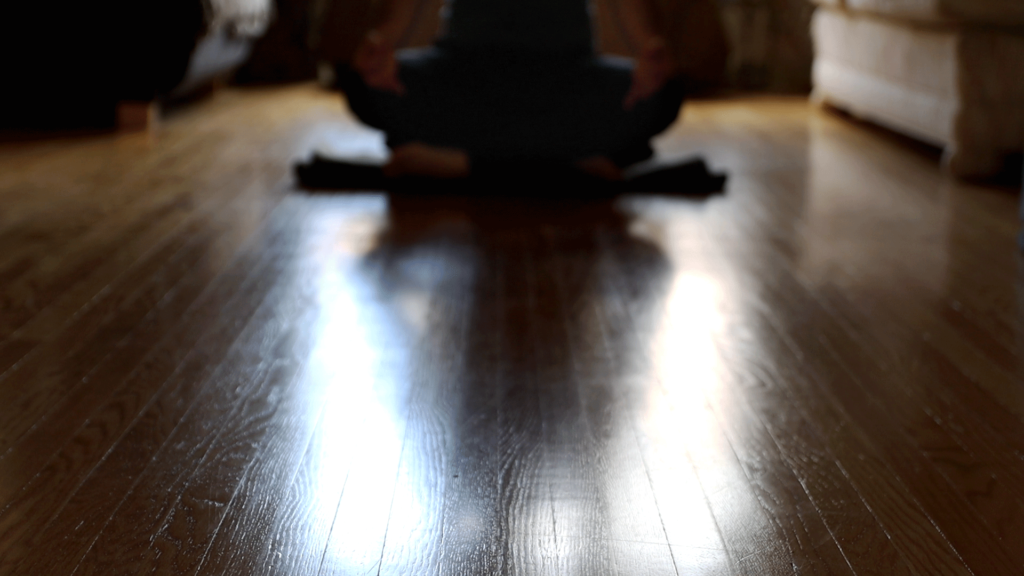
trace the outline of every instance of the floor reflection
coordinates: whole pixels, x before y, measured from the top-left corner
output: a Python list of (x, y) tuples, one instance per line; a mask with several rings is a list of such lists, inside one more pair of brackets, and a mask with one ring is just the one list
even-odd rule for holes
[[(347, 386), (385, 388), (408, 399), (375, 411), (373, 399), (355, 390), (343, 393), (352, 409), (338, 412), (370, 424), (355, 433), (367, 454), (352, 459), (323, 566), (323, 573), (442, 574), (598, 574), (612, 566), (625, 573), (676, 573), (672, 553), (644, 456), (675, 464), (687, 461), (676, 436), (657, 437), (658, 417), (688, 422), (683, 431), (672, 425), (673, 434), (691, 434), (703, 413), (699, 404), (685, 413), (654, 415), (663, 393), (657, 383), (697, 398), (715, 388), (717, 356), (708, 350), (718, 325), (716, 284), (706, 276), (676, 276), (658, 246), (631, 233), (629, 216), (614, 202), (524, 201), (512, 199), (424, 199), (391, 197), (386, 221), (353, 270), (359, 272), (326, 289), (337, 302), (333, 323), (323, 334), (322, 346), (337, 350), (334, 369)], [(693, 540), (681, 532), (680, 563), (701, 556), (700, 547), (722, 548), (712, 524), (697, 522)], [(667, 509), (686, 523), (687, 506), (704, 506), (694, 518), (709, 517), (697, 484), (689, 497), (668, 496)], [(652, 336), (636, 322), (663, 316), (664, 326)], [(396, 362), (387, 342), (408, 342), (407, 355)], [(371, 326), (379, 333), (384, 325), (403, 334), (379, 340), (366, 332)], [(349, 427), (338, 425), (327, 441), (342, 446)], [(649, 421), (641, 433), (656, 446), (644, 448), (636, 430), (640, 421)], [(369, 366), (382, 362), (373, 385)], [(386, 510), (386, 527), (373, 519)]]
[(688, 104), (683, 121), (655, 142), (660, 157), (681, 159), (697, 152), (731, 173), (728, 194), (702, 202), (641, 195), (612, 202), (301, 194), (282, 180), (295, 152), (308, 153), (320, 138), (325, 152), (372, 157), (384, 153), (383, 141), (338, 112), (337, 97), (305, 87), (222, 94), (141, 148), (135, 138), (61, 144), (14, 156), (7, 264), (6, 339), (0, 347), (6, 455), (0, 455), (0, 574), (164, 573), (282, 575), (465, 575), (1020, 574), (1015, 542), (1024, 541), (1024, 348), (1024, 300), (1017, 192), (959, 182), (940, 173), (938, 162), (891, 136), (810, 107), (803, 98), (732, 99)]

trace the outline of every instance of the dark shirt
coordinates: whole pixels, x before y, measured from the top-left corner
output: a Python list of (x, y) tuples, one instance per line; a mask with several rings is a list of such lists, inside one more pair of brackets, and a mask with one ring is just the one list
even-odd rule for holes
[(442, 40), (449, 45), (473, 49), (521, 49), (543, 51), (591, 51), (593, 43), (588, 0), (448, 0), (445, 7), (446, 30)]

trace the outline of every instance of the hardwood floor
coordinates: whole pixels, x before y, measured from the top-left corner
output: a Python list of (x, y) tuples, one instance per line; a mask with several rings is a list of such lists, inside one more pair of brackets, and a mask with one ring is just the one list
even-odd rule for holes
[(645, 196), (597, 201), (393, 197), (377, 194), (306, 195), (293, 189), (288, 165), (314, 150), (379, 156), (382, 142), (345, 115), (336, 96), (301, 86), (226, 92), (172, 115), (157, 135), (102, 136), (0, 145), (0, 574), (407, 575), (1016, 575), (1024, 573), (1024, 295), (1015, 193), (950, 181), (930, 153), (792, 98), (761, 98), (689, 104), (683, 121), (656, 143), (662, 157), (681, 158), (698, 152), (732, 175), (726, 195), (703, 200)]

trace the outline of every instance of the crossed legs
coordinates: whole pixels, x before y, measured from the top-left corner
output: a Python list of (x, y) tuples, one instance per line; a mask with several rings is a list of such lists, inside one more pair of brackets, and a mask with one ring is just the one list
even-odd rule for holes
[(390, 177), (414, 175), (453, 179), (470, 175), (476, 164), (499, 164), (513, 169), (533, 162), (558, 163), (606, 180), (621, 180), (623, 167), (650, 157), (649, 139), (669, 126), (676, 118), (684, 96), (678, 82), (670, 82), (658, 93), (627, 111), (621, 104), (631, 84), (631, 61), (583, 55), (553, 56), (504, 53), (479, 55), (437, 47), (399, 53), (400, 77), (406, 89), (402, 95), (367, 88), (358, 75), (346, 69), (339, 70), (339, 86), (347, 96), (350, 108), (364, 123), (385, 131), (392, 156), (384, 171)]

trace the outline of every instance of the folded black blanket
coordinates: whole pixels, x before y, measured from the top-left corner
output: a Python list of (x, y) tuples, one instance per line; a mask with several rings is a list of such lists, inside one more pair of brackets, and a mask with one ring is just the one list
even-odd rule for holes
[(606, 197), (630, 193), (649, 193), (688, 196), (706, 196), (723, 192), (727, 179), (725, 174), (711, 172), (702, 158), (698, 158), (675, 164), (650, 166), (632, 173), (621, 181), (608, 181), (582, 172), (564, 164), (539, 161), (508, 161), (474, 160), (470, 177), (455, 180), (420, 177), (387, 178), (379, 165), (326, 158), (316, 154), (311, 161), (296, 164), (294, 170), (299, 186), (309, 191), (384, 191), (407, 194), (498, 194), (522, 196)]

